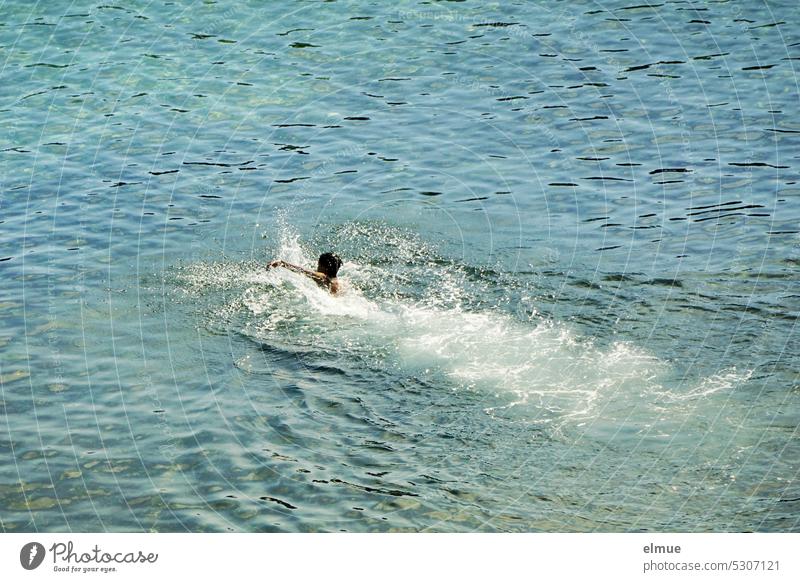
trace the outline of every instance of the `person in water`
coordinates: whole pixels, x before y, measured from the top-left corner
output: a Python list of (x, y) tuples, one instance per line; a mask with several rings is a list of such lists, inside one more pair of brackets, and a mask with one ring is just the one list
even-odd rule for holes
[(329, 290), (331, 294), (336, 295), (340, 292), (340, 287), (337, 278), (338, 271), (342, 264), (342, 260), (335, 254), (329, 252), (321, 254), (318, 260), (317, 271), (312, 271), (299, 266), (288, 263), (282, 260), (275, 260), (268, 265), (268, 268), (282, 267), (307, 276), (313, 280), (320, 286)]

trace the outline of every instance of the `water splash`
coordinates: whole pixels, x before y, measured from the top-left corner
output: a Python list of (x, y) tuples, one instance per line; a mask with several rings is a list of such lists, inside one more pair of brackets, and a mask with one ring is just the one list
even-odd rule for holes
[[(489, 414), (522, 416), (538, 423), (577, 424), (600, 420), (612, 425), (648, 425), (651, 416), (662, 411), (665, 404), (680, 405), (730, 389), (749, 378), (749, 372), (726, 370), (690, 385), (666, 382), (673, 369), (665, 361), (628, 341), (603, 343), (564, 323), (533, 316), (523, 319), (494, 306), (476, 307), (475, 296), (497, 294), (496, 284), (463, 266), (439, 256), (412, 234), (380, 225), (352, 224), (340, 229), (329, 248), (351, 247), (340, 273), (343, 292), (334, 297), (305, 276), (280, 268), (267, 270), (264, 263), (224, 263), (190, 266), (181, 274), (185, 285), (199, 289), (212, 285), (235, 291), (226, 313), (237, 312), (236, 331), (260, 345), (330, 359), (351, 359), (406, 377), (414, 377), (452, 389), (471, 390), (495, 399), (485, 408)], [(275, 256), (313, 269), (315, 256), (289, 227), (281, 227)]]

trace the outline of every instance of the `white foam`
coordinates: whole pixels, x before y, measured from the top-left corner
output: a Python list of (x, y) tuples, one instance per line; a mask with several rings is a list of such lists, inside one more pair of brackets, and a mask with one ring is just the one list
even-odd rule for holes
[[(610, 348), (600, 349), (565, 326), (548, 322), (533, 323), (516, 321), (510, 316), (496, 311), (468, 312), (457, 306), (420, 305), (391, 299), (380, 302), (367, 300), (354, 286), (335, 298), (302, 275), (277, 270), (264, 282), (275, 287), (289, 286), (277, 294), (272, 290), (247, 290), (244, 304), (254, 315), (265, 317), (260, 331), (274, 330), (287, 316), (274, 310), (298, 310), (301, 317), (312, 317), (325, 335), (325, 344), (332, 349), (379, 344), (392, 355), (394, 362), (411, 374), (436, 372), (450, 379), (453, 387), (485, 390), (513, 395), (512, 405), (531, 404), (544, 410), (568, 416), (590, 414), (605, 393), (623, 385), (652, 383), (660, 363), (656, 358), (625, 343), (615, 343)], [(292, 304), (284, 294), (302, 298), (305, 305)]]

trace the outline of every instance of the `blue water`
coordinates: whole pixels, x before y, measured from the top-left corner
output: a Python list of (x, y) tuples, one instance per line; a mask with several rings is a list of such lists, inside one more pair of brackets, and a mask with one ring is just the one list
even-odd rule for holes
[[(795, 2), (397, 2), (222, 2), (0, 2), (0, 315), (0, 530), (17, 531), (800, 531), (800, 285), (800, 125), (797, 120), (800, 11)], [(275, 257), (309, 266), (327, 249), (342, 255), (344, 294), (335, 298), (297, 274), (263, 267)]]

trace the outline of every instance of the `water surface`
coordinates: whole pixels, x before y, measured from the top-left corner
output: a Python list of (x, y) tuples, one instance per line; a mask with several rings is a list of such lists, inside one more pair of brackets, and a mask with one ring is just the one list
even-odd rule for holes
[[(794, 2), (496, 3), (225, 2), (101, 4), (4, 2), (0, 7), (0, 111), (4, 140), (0, 153), (0, 271), (2, 275), (0, 353), (0, 527), (10, 531), (797, 531), (799, 503), (800, 342), (797, 335), (800, 196), (797, 60), (800, 56), (800, 14)], [(274, 257), (311, 266), (328, 249), (343, 256), (344, 295), (335, 299), (298, 275), (263, 268)]]

